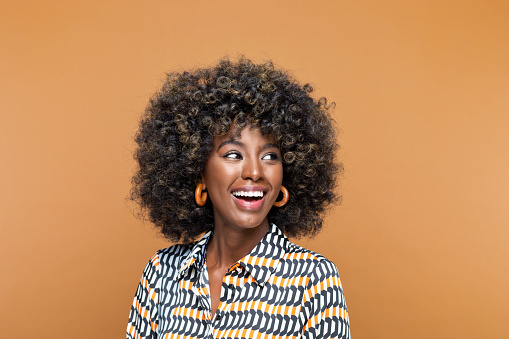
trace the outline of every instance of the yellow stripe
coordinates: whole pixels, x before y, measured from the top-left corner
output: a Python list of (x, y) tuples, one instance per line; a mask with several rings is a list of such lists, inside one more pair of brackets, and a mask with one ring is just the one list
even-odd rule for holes
[[(308, 329), (313, 327), (317, 324), (323, 319), (332, 318), (335, 314), (334, 310), (339, 309), (337, 308), (328, 308), (323, 312), (309, 319), (306, 325), (303, 327), (302, 334)], [(345, 321), (349, 322), (348, 312), (344, 309), (342, 308), (338, 308), (342, 311), (340, 312), (340, 318), (344, 319)]]
[[(309, 282), (309, 277), (299, 277), (285, 278), (277, 277), (273, 276), (271, 276), (268, 282), (271, 284), (276, 286), (285, 288), (289, 286), (307, 286), (308, 280)], [(298, 283), (296, 284), (297, 279), (299, 279)]]
[[(172, 315), (176, 316), (180, 316), (190, 318), (198, 319), (202, 320), (206, 320), (206, 312), (200, 311), (196, 309), (183, 307), (177, 307), (172, 311)], [(195, 312), (195, 316), (193, 316), (193, 312)]]
[[(315, 285), (311, 286), (304, 294), (305, 298), (304, 297), (303, 303), (304, 303), (308, 301), (315, 295), (320, 291), (324, 290), (329, 287), (336, 286), (340, 287), (341, 289), (341, 284), (338, 278), (336, 277), (330, 277), (326, 279), (322, 281), (321, 281)], [(306, 280), (306, 284), (307, 286), (307, 282)]]
[[(247, 264), (254, 265), (258, 265), (258, 264), (262, 258), (255, 256), (257, 257), (250, 256), (248, 255), (241, 261), (244, 262)], [(266, 261), (264, 266), (274, 267), (277, 262), (279, 262), (279, 258), (278, 260), (274, 260), (266, 258), (264, 258), (268, 260)]]
[(213, 330), (213, 337), (216, 338), (249, 338), (256, 339), (260, 338), (269, 339), (278, 339), (289, 338), (296, 339), (296, 336), (275, 336), (271, 334), (264, 333), (257, 331), (249, 329), (244, 328), (239, 336), (239, 330), (235, 330), (232, 334), (232, 330), (223, 330), (223, 331), (216, 329)]
[(140, 302), (136, 299), (135, 298), (135, 303), (134, 301), (133, 305), (141, 316), (146, 319), (149, 320), (147, 316), (148, 314), (148, 310), (143, 307)]
[(181, 338), (184, 339), (197, 339), (199, 338), (184, 335), (180, 335), (173, 333), (166, 333), (164, 337), (162, 338), (165, 339)]
[(290, 253), (285, 255), (282, 259), (291, 260), (304, 260), (309, 259), (314, 260), (318, 258), (314, 255), (310, 253), (300, 252), (302, 253)]
[(154, 267), (158, 267), (159, 265), (159, 258), (157, 254), (155, 255), (151, 258), (151, 261), (154, 266)]
[(140, 335), (136, 329), (135, 327), (130, 324), (128, 324), (127, 333), (128, 331), (130, 335), (134, 338), (135, 338), (135, 339), (140, 337)]

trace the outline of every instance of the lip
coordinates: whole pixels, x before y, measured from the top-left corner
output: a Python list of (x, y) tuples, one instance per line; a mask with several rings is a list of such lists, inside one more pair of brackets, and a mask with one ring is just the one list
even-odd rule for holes
[[(232, 198), (235, 203), (240, 209), (249, 210), (257, 210), (261, 208), (264, 202), (267, 195), (267, 188), (260, 186), (241, 186), (243, 187), (238, 187), (234, 189), (230, 192)], [(247, 201), (243, 199), (238, 198), (232, 194), (237, 191), (244, 191), (248, 192), (255, 191), (263, 191), (263, 196), (260, 200)]]

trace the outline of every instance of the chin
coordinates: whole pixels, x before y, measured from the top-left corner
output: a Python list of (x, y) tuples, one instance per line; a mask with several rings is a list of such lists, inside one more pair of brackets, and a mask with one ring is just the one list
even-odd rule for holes
[(236, 220), (232, 220), (232, 221), (227, 224), (229, 224), (234, 226), (234, 228), (243, 229), (255, 229), (259, 227), (267, 227), (269, 224), (267, 217), (266, 217), (262, 219), (260, 218), (241, 218)]

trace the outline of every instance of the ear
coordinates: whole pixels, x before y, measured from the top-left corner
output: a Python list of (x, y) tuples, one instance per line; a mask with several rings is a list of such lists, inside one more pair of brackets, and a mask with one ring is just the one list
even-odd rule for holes
[(199, 184), (200, 182), (203, 186), (203, 190), (206, 190), (207, 186), (205, 181), (203, 177), (203, 175), (201, 175), (201, 180), (197, 183)]

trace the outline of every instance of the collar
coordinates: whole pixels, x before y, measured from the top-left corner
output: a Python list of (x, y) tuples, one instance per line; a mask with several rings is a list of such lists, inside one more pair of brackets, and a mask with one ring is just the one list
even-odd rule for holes
[[(269, 279), (278, 265), (281, 259), (285, 254), (289, 244), (289, 240), (286, 237), (276, 225), (271, 224), (267, 233), (249, 254), (235, 263), (229, 270), (240, 265), (244, 267), (253, 277), (259, 285), (264, 285)], [(205, 262), (206, 246), (213, 232), (209, 231), (197, 242), (193, 246), (190, 252), (182, 262), (180, 266), (179, 272), (175, 280), (178, 280), (187, 274), (190, 268), (194, 266), (200, 272)]]
[(252, 251), (238, 262), (241, 265), (251, 274), (258, 284), (262, 286), (267, 282), (286, 252), (289, 242), (289, 241), (276, 225), (272, 224), (267, 233)]
[(191, 250), (189, 253), (181, 263), (178, 273), (174, 280), (178, 280), (188, 273), (190, 267), (194, 266), (200, 271), (204, 264), (205, 260), (206, 246), (213, 232), (211, 231), (206, 232), (199, 241), (192, 245)]

